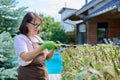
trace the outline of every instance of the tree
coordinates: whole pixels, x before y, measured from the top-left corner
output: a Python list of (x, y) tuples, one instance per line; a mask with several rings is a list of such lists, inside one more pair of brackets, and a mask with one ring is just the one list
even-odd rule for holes
[(13, 36), (18, 32), (18, 28), (20, 23), (22, 19), (24, 14), (25, 14), (25, 10), (27, 7), (16, 8), (16, 4), (19, 3), (15, 1), (17, 0), (0, 0), (0, 22), (1, 20), (0, 25), (0, 33), (4, 32), (2, 31), (7, 31), (8, 32)]
[(10, 32), (2, 32), (0, 35), (0, 80), (17, 80), (17, 69), (18, 65), (15, 61), (15, 63), (12, 62), (15, 60), (11, 60), (15, 57), (16, 57), (15, 50), (14, 52), (13, 45), (13, 40), (10, 34), (8, 33)]
[(44, 15), (40, 14), (41, 18), (42, 16), (43, 22), (43, 23), (41, 27), (41, 32), (40, 36), (45, 40), (51, 40), (55, 41), (66, 42), (66, 40), (67, 36), (65, 32), (62, 28), (60, 24), (60, 22), (55, 22), (54, 18), (47, 16), (46, 18)]
[(13, 48), (13, 40), (11, 36), (15, 36), (18, 32), (18, 28), (20, 24), (24, 14), (27, 12), (25, 10), (27, 7), (16, 8), (16, 6), (17, 2), (14, 0), (0, 0), (0, 22), (1, 20), (0, 25), (0, 80), (17, 80), (17, 70), (18, 64), (16, 63), (11, 63), (15, 60), (11, 60), (15, 57), (16, 57), (15, 52)]
[(52, 25), (54, 26), (51, 28), (52, 36), (51, 34), (51, 39), (55, 41), (66, 42), (67, 36), (67, 35), (60, 25), (60, 23), (58, 22), (54, 22), (56, 23)]

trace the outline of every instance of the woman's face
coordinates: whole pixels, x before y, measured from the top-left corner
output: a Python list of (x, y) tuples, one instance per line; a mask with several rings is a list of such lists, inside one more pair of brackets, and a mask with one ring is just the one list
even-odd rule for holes
[(37, 35), (40, 28), (41, 22), (39, 19), (36, 19), (34, 22), (34, 20), (26, 24), (28, 28), (28, 35), (32, 36)]

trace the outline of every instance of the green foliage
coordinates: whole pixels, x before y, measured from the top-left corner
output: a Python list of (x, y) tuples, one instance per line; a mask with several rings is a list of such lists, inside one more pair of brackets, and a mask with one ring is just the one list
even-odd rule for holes
[(17, 80), (17, 70), (16, 72), (17, 68), (18, 67), (13, 67), (15, 68), (4, 69), (6, 68), (0, 68), (0, 80)]
[(0, 80), (17, 80), (17, 65), (19, 64), (15, 63), (12, 63), (11, 60), (12, 59), (15, 57), (16, 57), (15, 51), (12, 49), (14, 49), (13, 46), (13, 40), (11, 36), (8, 32), (4, 32), (0, 34)]
[(41, 14), (40, 15), (43, 19), (43, 25), (41, 27), (41, 32), (40, 36), (45, 40), (55, 41), (66, 42), (66, 40), (67, 36), (65, 32), (62, 28), (60, 24), (60, 22), (56, 22), (55, 23), (54, 18), (50, 17), (46, 17)]
[(16, 0), (0, 0), (0, 22), (1, 20), (0, 25), (0, 32), (1, 34), (4, 30), (5, 31), (9, 32), (12, 36), (16, 35), (17, 31), (18, 33), (18, 28), (22, 19), (22, 18), (25, 13), (25, 11), (24, 11), (27, 7), (16, 8), (16, 4), (17, 4)]
[(59, 22), (55, 22), (55, 23), (52, 28), (51, 31), (53, 34), (51, 35), (51, 39), (55, 41), (59, 40), (61, 42), (66, 42), (67, 35), (63, 29), (61, 27)]
[(62, 80), (119, 80), (120, 76), (120, 47), (118, 46), (112, 46), (111, 44), (107, 45), (103, 44), (100, 44), (93, 46), (88, 45), (84, 44), (83, 46), (77, 46), (76, 48), (72, 47), (67, 48), (63, 50), (63, 54), (62, 52), (61, 55), (63, 59), (63, 67), (62, 76)]
[(79, 73), (77, 73), (77, 75), (75, 79), (78, 80), (83, 80), (87, 74), (87, 71), (82, 71)]
[(71, 43), (75, 43), (75, 35), (74, 34), (70, 35), (68, 33), (67, 38), (67, 43), (70, 44)]

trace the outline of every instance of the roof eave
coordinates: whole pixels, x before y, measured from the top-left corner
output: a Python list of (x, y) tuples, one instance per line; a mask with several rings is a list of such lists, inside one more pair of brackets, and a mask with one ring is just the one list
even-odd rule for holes
[(77, 14), (75, 15), (79, 15), (85, 12), (92, 7), (97, 4), (101, 2), (102, 1), (104, 0), (92, 0), (92, 1), (85, 5), (75, 13)]

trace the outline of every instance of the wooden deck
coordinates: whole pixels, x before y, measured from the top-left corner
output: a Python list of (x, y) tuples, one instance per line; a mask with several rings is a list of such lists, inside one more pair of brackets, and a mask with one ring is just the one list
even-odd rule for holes
[(61, 80), (61, 75), (59, 74), (49, 74), (49, 80)]

